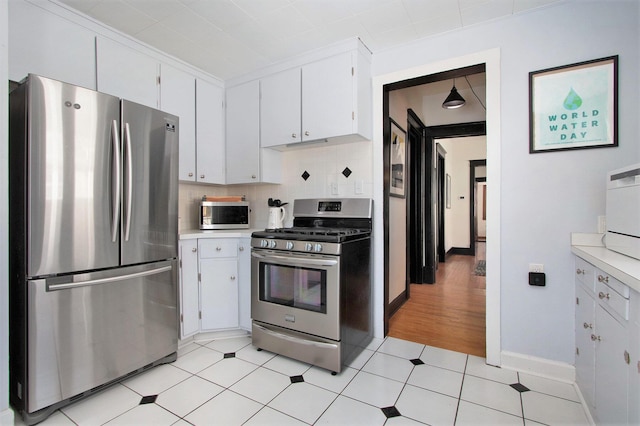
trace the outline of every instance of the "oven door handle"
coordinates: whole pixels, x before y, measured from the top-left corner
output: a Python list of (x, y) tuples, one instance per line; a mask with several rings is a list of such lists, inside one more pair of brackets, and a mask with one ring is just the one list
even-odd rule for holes
[(263, 260), (276, 262), (292, 266), (299, 266), (303, 267), (314, 266), (335, 266), (339, 263), (337, 259), (333, 259), (321, 258), (321, 259), (310, 257), (299, 257), (285, 256), (270, 254), (265, 254), (254, 252), (252, 252), (252, 257)]

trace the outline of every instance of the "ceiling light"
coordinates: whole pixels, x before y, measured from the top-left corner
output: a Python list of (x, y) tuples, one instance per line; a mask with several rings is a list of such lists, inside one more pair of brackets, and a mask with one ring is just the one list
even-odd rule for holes
[(441, 106), (446, 109), (453, 109), (461, 107), (465, 104), (465, 100), (458, 92), (455, 86), (455, 78), (454, 81), (453, 86), (450, 93)]

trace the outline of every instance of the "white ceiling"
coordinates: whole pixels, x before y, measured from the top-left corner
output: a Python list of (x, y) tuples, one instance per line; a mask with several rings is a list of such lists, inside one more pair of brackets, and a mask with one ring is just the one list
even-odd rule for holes
[(373, 53), (413, 40), (508, 16), (560, 1), (556, 0), (58, 0), (79, 11), (224, 80), (242, 75), (293, 56), (353, 37), (359, 37)]

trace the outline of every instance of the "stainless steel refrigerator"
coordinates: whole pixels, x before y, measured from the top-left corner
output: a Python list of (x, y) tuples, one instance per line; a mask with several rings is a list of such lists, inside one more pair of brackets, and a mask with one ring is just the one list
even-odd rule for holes
[(169, 114), (91, 90), (30, 74), (19, 87), (10, 93), (10, 192), (9, 196), (10, 302), (10, 402), (28, 424), (39, 422), (56, 409), (147, 368), (176, 359), (178, 332), (177, 293), (178, 173), (178, 118)]

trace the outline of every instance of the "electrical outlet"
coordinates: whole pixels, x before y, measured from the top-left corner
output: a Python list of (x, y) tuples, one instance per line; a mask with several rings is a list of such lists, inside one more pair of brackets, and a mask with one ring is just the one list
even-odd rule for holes
[(363, 186), (363, 180), (356, 180), (355, 183), (355, 194), (363, 194), (364, 191)]
[(543, 273), (544, 271), (544, 265), (542, 264), (535, 264), (531, 263), (530, 265), (529, 263), (529, 272)]
[(331, 195), (339, 195), (339, 188), (338, 183), (334, 183), (336, 182), (330, 184), (331, 188)]

